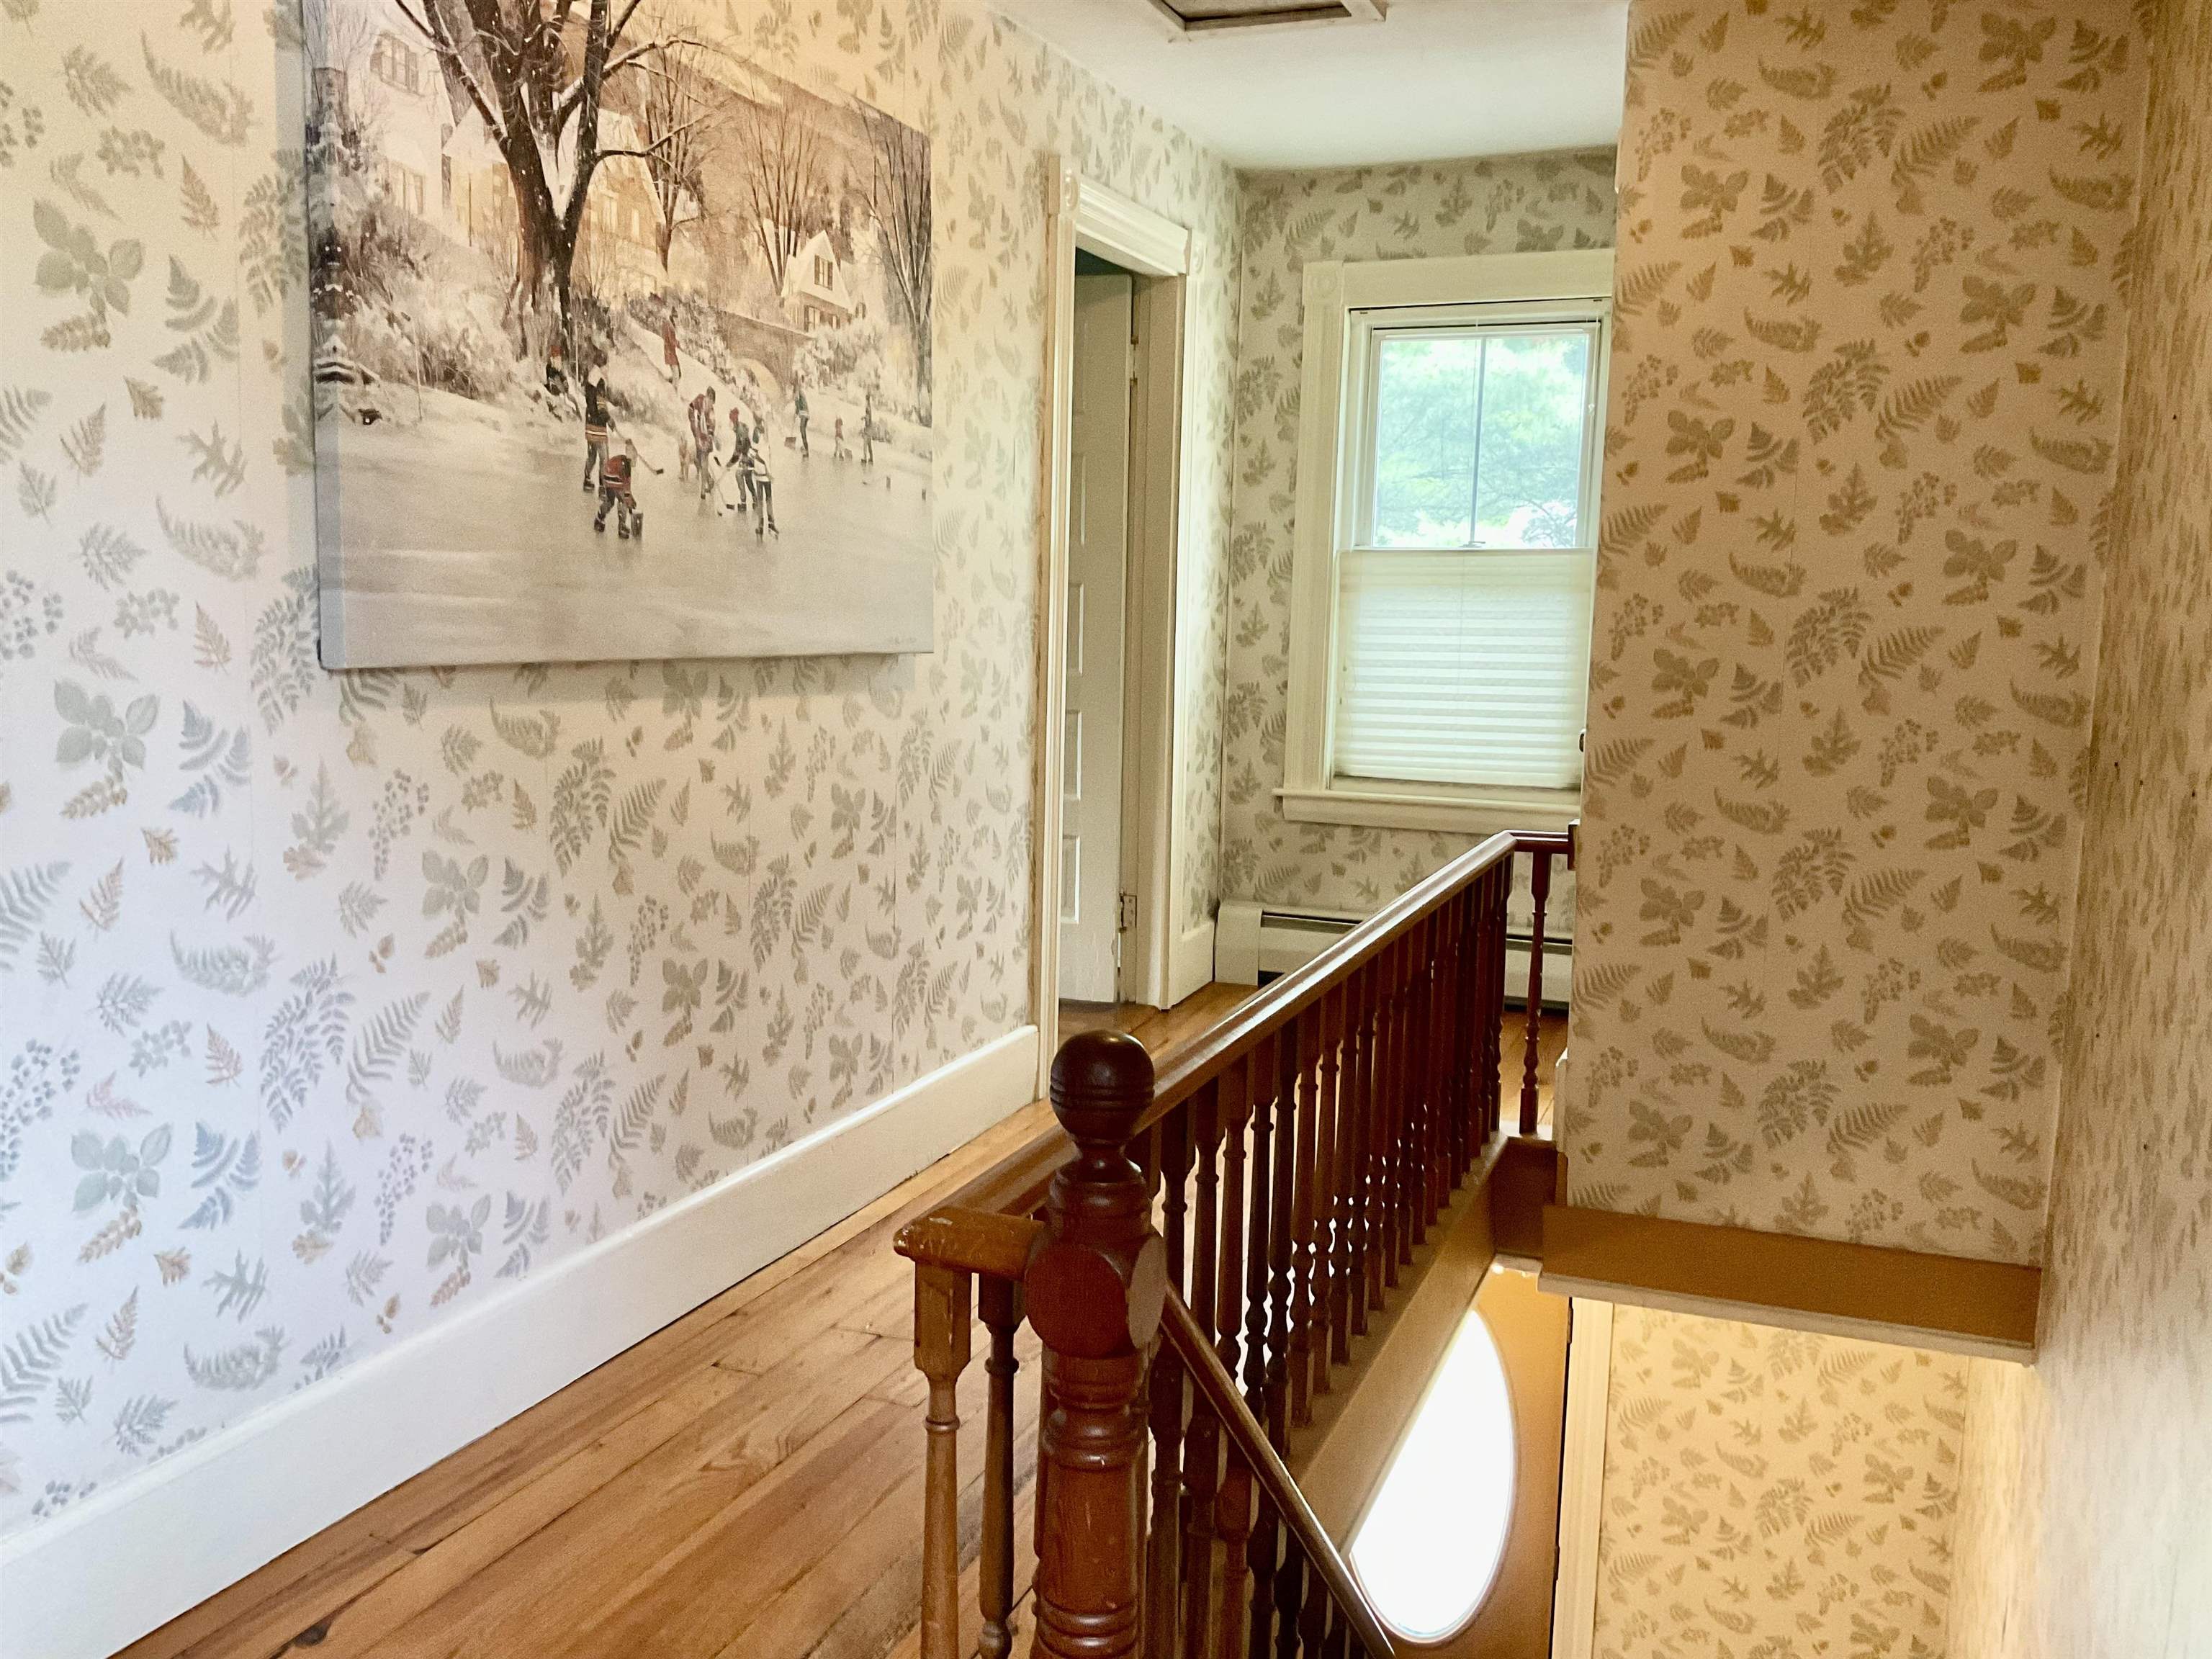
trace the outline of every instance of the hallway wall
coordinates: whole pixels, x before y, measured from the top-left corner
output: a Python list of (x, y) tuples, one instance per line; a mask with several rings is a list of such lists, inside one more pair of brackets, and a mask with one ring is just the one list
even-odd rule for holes
[(11, 1343), (0, 1414), (0, 1530), (31, 1529), (185, 1447), (423, 1333), (1025, 1022), (1046, 161), (1053, 152), (1196, 229), (1188, 394), (1215, 445), (1194, 458), (1186, 581), (1196, 770), (1187, 785), (1206, 853), (1186, 882), (1186, 905), (1210, 908), (1234, 332), (1236, 182), (1210, 154), (969, 0), (843, 0), (835, 8), (695, 6), (702, 27), (742, 26), (738, 48), (819, 88), (863, 94), (933, 134), (937, 235), (937, 653), (933, 656), (325, 675), (315, 664), (295, 7), (33, 3), (10, 7), (0, 141), (8, 252), (2, 258), (0, 725), (0, 1255)]
[(1970, 1428), (1952, 1654), (1959, 1659), (2197, 1659), (2212, 1649), (2212, 3), (2162, 0), (2147, 46), (2151, 82), (2129, 374), (2122, 419), (2120, 508), (2109, 561), (2071, 1006), (2061, 1056), (2063, 1099), (2039, 1364), (2033, 1371), (1978, 1365)]
[[(1283, 817), (1273, 792), (1281, 787), (1304, 338), (1303, 272), (1309, 259), (1374, 260), (1610, 246), (1613, 234), (1613, 152), (1595, 150), (1341, 170), (1247, 173), (1240, 178), (1241, 290), (1236, 384), (1236, 471), (1230, 573), (1220, 894), (1358, 913), (1377, 907), (1474, 843), (1472, 836), (1291, 823)], [(1560, 882), (1554, 921), (1571, 914), (1571, 878)]]
[(2065, 0), (1996, 9), (1935, 0), (1812, 9), (1641, 0), (1632, 8), (1610, 412), (1564, 1136), (1577, 1203), (1985, 1258), (2033, 1262), (2042, 1249), (2097, 636), (2100, 565), (2108, 551), (2145, 55), (2126, 0)]
[(1599, 1544), (1594, 1651), (1598, 1659), (1814, 1653), (1929, 1659), (1943, 1654), (1968, 1362), (1956, 1357), (1622, 1305), (1614, 1316)]

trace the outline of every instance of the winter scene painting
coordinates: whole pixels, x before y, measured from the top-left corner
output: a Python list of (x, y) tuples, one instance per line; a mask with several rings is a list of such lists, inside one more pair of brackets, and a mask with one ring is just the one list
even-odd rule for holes
[(322, 656), (330, 668), (929, 651), (933, 645), (930, 149), (925, 133), (842, 93), (796, 84), (750, 62), (702, 5), (675, 0), (311, 0), (308, 129)]

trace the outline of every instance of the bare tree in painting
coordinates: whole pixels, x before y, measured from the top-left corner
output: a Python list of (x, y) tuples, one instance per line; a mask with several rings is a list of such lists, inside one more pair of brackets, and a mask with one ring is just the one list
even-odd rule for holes
[(519, 229), (516, 286), (509, 304), (522, 313), (526, 342), (555, 326), (565, 336), (571, 330), (571, 270), (593, 179), (601, 163), (619, 156), (651, 160), (680, 135), (672, 132), (638, 146), (604, 145), (600, 130), (604, 95), (610, 82), (669, 53), (701, 44), (685, 33), (643, 30), (648, 38), (632, 40), (628, 33), (643, 0), (393, 0), (401, 13), (436, 52), (448, 86), (475, 109), (505, 162), (514, 191)]
[(726, 115), (727, 94), (708, 74), (709, 50), (683, 38), (660, 11), (647, 21), (648, 30), (666, 42), (639, 69), (643, 79), (636, 112), (641, 145), (658, 213), (657, 248), (662, 270), (667, 271), (675, 234), (684, 225), (699, 222), (705, 214), (704, 169), (714, 144), (714, 130)]
[(919, 399), (926, 408), (930, 399), (932, 380), (931, 325), (933, 268), (929, 140), (924, 134), (877, 111), (863, 110), (870, 141), (871, 170), (870, 208), (877, 229), (885, 272), (915, 353)]
[(786, 102), (771, 103), (746, 98), (738, 103), (739, 172), (749, 219), (775, 292), (782, 294), (790, 262), (823, 222), (825, 193), (821, 137), (817, 125)]

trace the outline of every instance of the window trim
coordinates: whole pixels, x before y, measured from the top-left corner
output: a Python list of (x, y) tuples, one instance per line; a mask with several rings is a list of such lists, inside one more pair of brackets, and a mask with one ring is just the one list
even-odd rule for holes
[(1605, 331), (1595, 368), (1595, 446), (1601, 458), (1612, 311), (1613, 252), (1601, 249), (1427, 259), (1310, 263), (1304, 270), (1304, 331), (1283, 787), (1275, 793), (1284, 817), (1293, 821), (1485, 834), (1501, 829), (1560, 829), (1580, 811), (1581, 791), (1339, 781), (1330, 766), (1337, 658), (1338, 533), (1355, 507), (1354, 483), (1369, 466), (1354, 451), (1366, 424), (1344, 420), (1352, 376), (1349, 352), (1372, 332), (1354, 321), (1355, 312), (1485, 303), (1574, 306), (1578, 315), (1595, 316)]

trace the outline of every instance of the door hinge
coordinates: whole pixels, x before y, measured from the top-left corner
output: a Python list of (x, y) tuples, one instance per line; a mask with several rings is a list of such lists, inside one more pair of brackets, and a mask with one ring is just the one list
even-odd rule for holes
[(1131, 892), (1122, 892), (1118, 896), (1117, 931), (1124, 933), (1133, 930), (1138, 922), (1137, 896)]

